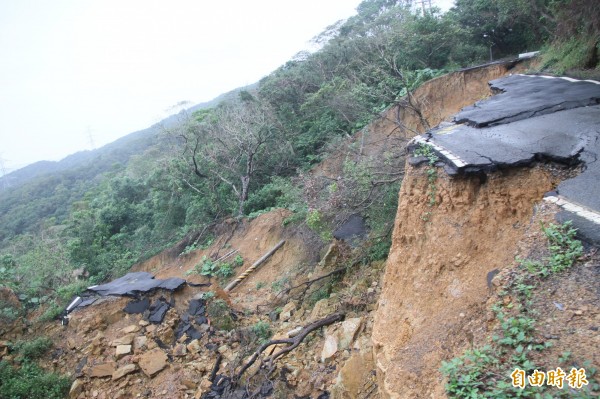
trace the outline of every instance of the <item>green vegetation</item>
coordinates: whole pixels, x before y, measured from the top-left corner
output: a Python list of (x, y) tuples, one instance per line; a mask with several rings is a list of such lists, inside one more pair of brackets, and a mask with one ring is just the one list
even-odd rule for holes
[(12, 349), (18, 353), (21, 358), (28, 360), (34, 360), (38, 359), (42, 357), (52, 348), (53, 344), (49, 338), (43, 336), (35, 339), (31, 341), (22, 341), (15, 344)]
[(290, 281), (289, 277), (285, 276), (271, 283), (271, 290), (275, 293), (277, 293), (283, 290), (288, 284), (289, 286)]
[(329, 283), (317, 289), (310, 294), (306, 300), (309, 307), (311, 307), (315, 305), (320, 300), (329, 298), (332, 289), (332, 285), (333, 284)]
[(212, 325), (218, 330), (230, 331), (235, 328), (235, 323), (231, 315), (231, 312), (229, 307), (225, 301), (221, 299), (217, 299), (210, 301), (207, 307), (207, 313)]
[(14, 367), (4, 361), (0, 361), (0, 398), (7, 399), (61, 399), (67, 396), (71, 383), (69, 379), (63, 376), (56, 374), (47, 372), (35, 364), (27, 361), (23, 363), (20, 367)]
[(233, 261), (233, 266), (236, 267), (240, 267), (244, 264), (244, 260), (242, 256), (238, 254), (237, 254)]
[[(558, 226), (553, 224), (542, 228), (548, 240), (548, 248), (552, 255), (546, 262), (527, 260), (520, 260), (517, 273), (506, 288), (500, 294), (502, 298), (507, 297), (514, 298), (511, 302), (500, 301), (493, 306), (500, 327), (491, 344), (465, 351), (463, 355), (442, 364), (441, 371), (449, 379), (445, 390), (451, 398), (512, 398), (516, 397), (547, 398), (563, 397), (576, 398), (592, 398), (591, 392), (599, 388), (593, 384), (578, 391), (558, 390), (553, 387), (533, 387), (528, 384), (522, 389), (512, 385), (510, 375), (516, 367), (522, 369), (529, 375), (536, 370), (535, 353), (543, 350), (552, 344), (548, 341), (543, 341), (535, 335), (536, 314), (531, 309), (532, 298), (538, 278), (544, 278), (572, 266), (581, 254), (581, 243), (574, 239), (575, 231), (568, 222)], [(592, 381), (595, 369), (588, 368), (588, 381)], [(566, 369), (567, 356), (562, 355), (564, 362), (559, 365)], [(559, 262), (559, 267), (551, 267), (555, 262)]]
[(575, 70), (581, 69), (596, 70), (593, 72), (596, 76), (600, 70), (600, 17), (597, 11), (597, 2), (593, 0), (558, 0), (545, 2), (548, 24), (554, 34), (551, 41), (545, 46), (543, 53), (543, 68), (558, 74), (572, 72), (586, 78), (586, 71), (580, 72)]
[(71, 383), (67, 377), (52, 373), (46, 372), (34, 362), (46, 355), (53, 345), (52, 341), (46, 337), (39, 337), (31, 341), (24, 341), (18, 342), (10, 347), (11, 351), (17, 354), (16, 358), (20, 366), (15, 366), (4, 361), (0, 361), (0, 398), (5, 399), (44, 399), (48, 398), (53, 399), (64, 398), (69, 390)]
[(262, 344), (268, 341), (272, 335), (272, 331), (269, 323), (263, 321), (259, 321), (254, 325), (253, 325), (251, 329), (252, 331), (258, 339), (259, 343)]
[(549, 248), (551, 255), (548, 261), (548, 267), (552, 273), (560, 272), (572, 266), (578, 258), (582, 256), (583, 252), (583, 247), (581, 242), (575, 239), (576, 233), (576, 229), (572, 227), (571, 220), (561, 225), (550, 224), (548, 227), (541, 226), (549, 242)]
[(215, 297), (215, 295), (214, 291), (207, 291), (209, 292), (205, 292), (202, 294), (202, 298), (207, 301), (209, 301)]
[(329, 241), (334, 237), (331, 231), (324, 222), (321, 213), (317, 210), (310, 210), (306, 216), (306, 225), (310, 228), (320, 236), (323, 241)]
[(238, 254), (234, 259), (232, 263), (226, 262), (216, 262), (210, 259), (206, 256), (203, 256), (202, 260), (192, 269), (186, 272), (187, 275), (194, 273), (209, 277), (216, 276), (222, 279), (228, 278), (234, 275), (234, 268), (243, 265), (244, 261), (242, 257)]
[(436, 183), (438, 175), (437, 174), (436, 164), (439, 160), (439, 157), (435, 153), (432, 146), (425, 144), (420, 144), (418, 148), (414, 151), (413, 155), (417, 157), (421, 156), (426, 158), (428, 163), (427, 173), (428, 181), (428, 193), (429, 201), (428, 205), (431, 207), (435, 205), (436, 203), (437, 187)]

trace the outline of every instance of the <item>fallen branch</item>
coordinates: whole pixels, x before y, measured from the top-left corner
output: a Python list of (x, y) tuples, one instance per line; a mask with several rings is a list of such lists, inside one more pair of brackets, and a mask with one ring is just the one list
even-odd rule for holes
[(274, 361), (298, 347), (305, 337), (313, 331), (320, 328), (334, 323), (343, 319), (344, 315), (340, 313), (335, 313), (310, 324), (305, 327), (293, 338), (271, 340), (260, 346), (253, 355), (248, 362), (244, 365), (234, 379), (238, 382), (241, 377), (258, 359), (261, 354), (269, 347), (275, 345), (287, 345), (286, 347), (261, 360), (261, 366), (267, 364), (271, 370)]
[(314, 283), (336, 274), (344, 272), (348, 269), (347, 267), (343, 267), (311, 280), (309, 280), (295, 286), (279, 291), (275, 297), (276, 298), (278, 298), (289, 293), (293, 290), (299, 288), (303, 286), (307, 286), (307, 288)]
[(217, 353), (217, 358), (214, 366), (210, 374), (209, 380), (210, 382), (214, 382), (216, 376), (220, 368), (220, 367), (222, 360), (222, 355), (221, 353)]

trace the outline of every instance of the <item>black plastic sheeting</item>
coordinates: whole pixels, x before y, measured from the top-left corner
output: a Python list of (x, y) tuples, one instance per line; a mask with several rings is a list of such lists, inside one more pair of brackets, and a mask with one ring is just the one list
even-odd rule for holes
[(367, 235), (367, 229), (364, 218), (360, 215), (356, 214), (349, 217), (347, 221), (345, 222), (332, 233), (334, 237), (339, 240), (344, 240), (354, 246), (355, 241), (359, 241)]

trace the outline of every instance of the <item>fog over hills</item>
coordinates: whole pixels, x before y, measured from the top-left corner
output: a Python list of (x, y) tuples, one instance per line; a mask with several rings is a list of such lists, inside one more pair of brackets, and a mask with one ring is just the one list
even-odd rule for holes
[(94, 172), (81, 173), (81, 177), (90, 178), (100, 173), (106, 172), (114, 163), (126, 164), (131, 156), (142, 153), (157, 142), (162, 129), (170, 127), (177, 123), (179, 116), (182, 112), (193, 112), (199, 110), (213, 107), (223, 101), (236, 95), (239, 91), (251, 89), (257, 85), (253, 84), (244, 87), (238, 88), (223, 94), (210, 101), (194, 105), (179, 113), (174, 114), (147, 128), (131, 133), (97, 149), (78, 151), (58, 161), (50, 161), (44, 160), (33, 163), (9, 173), (0, 178), (0, 193), (15, 189), (34, 179), (62, 172), (89, 169), (93, 169)]

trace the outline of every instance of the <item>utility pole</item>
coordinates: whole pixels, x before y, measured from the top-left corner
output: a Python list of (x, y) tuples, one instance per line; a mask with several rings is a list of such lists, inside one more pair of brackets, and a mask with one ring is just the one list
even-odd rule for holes
[(86, 130), (88, 141), (89, 139), (90, 148), (91, 150), (95, 150), (95, 144), (93, 136), (91, 127), (89, 125)]
[(8, 182), (6, 176), (6, 169), (4, 161), (4, 160), (1, 155), (0, 158), (0, 173), (2, 174), (0, 179), (2, 183), (2, 189), (5, 190), (8, 188)]
[(416, 3), (421, 5), (421, 7), (423, 11), (423, 15), (425, 15), (428, 10), (431, 10), (432, 6), (432, 1), (430, 0), (416, 0)]

